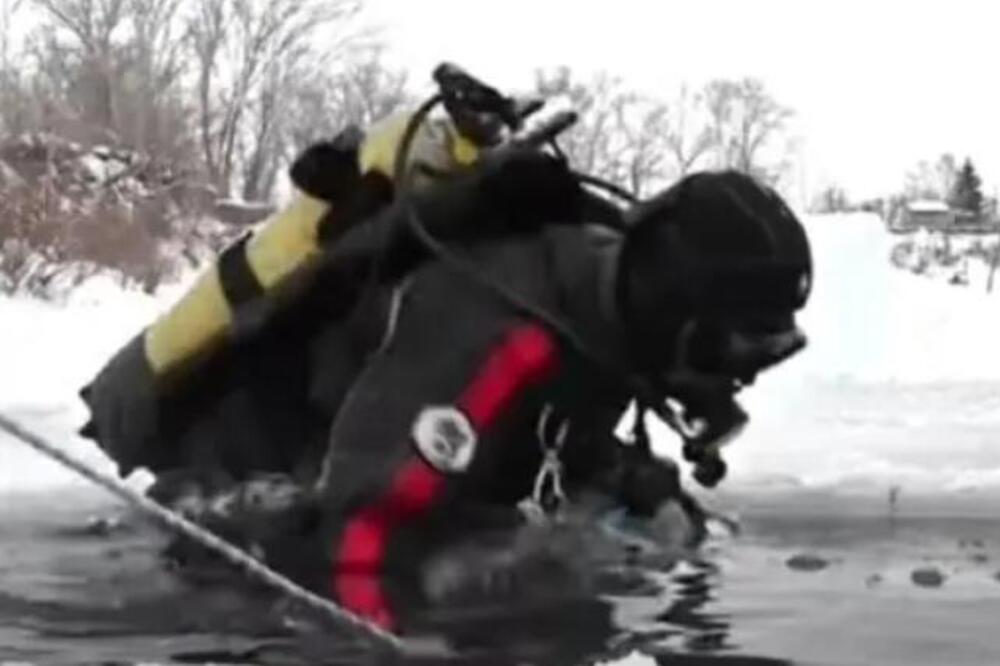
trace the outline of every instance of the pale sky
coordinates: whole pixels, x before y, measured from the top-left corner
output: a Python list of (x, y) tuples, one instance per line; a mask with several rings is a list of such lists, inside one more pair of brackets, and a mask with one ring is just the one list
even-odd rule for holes
[(411, 68), (415, 84), (426, 80), (433, 65), (447, 58), (502, 86), (528, 88), (535, 68), (565, 64), (583, 72), (602, 69), (621, 76), (639, 89), (672, 92), (682, 80), (699, 84), (713, 76), (760, 76), (780, 101), (796, 110), (792, 132), (801, 139), (803, 159), (799, 174), (812, 190), (825, 183), (839, 183), (857, 198), (891, 193), (901, 186), (905, 172), (921, 159), (933, 159), (946, 150), (976, 162), (989, 195), (1000, 183), (1000, 82), (993, 72), (1000, 63), (1000, 3), (987, 0), (910, 1), (844, 0), (821, 2), (802, 0), (615, 0), (507, 0), (491, 3), (474, 0), (367, 0), (370, 19), (382, 24), (392, 62)]

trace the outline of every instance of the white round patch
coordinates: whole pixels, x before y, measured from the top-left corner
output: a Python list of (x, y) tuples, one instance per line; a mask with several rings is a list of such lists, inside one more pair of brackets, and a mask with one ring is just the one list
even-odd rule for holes
[(415, 421), (411, 434), (418, 450), (428, 463), (440, 471), (448, 473), (464, 472), (472, 462), (477, 442), (477, 436), (467, 417), (457, 408), (450, 406), (425, 407)]

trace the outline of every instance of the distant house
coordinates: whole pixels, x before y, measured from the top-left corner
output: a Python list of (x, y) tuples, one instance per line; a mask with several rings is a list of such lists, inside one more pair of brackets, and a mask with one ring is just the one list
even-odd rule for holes
[(889, 218), (889, 229), (894, 232), (907, 233), (922, 230), (950, 233), (983, 233), (996, 232), (1000, 227), (995, 216), (984, 215), (976, 216), (964, 211), (952, 210), (946, 202), (935, 200), (916, 200), (902, 203)]
[(931, 231), (944, 231), (949, 229), (953, 226), (955, 219), (955, 214), (945, 202), (932, 200), (915, 200), (906, 202), (895, 211), (895, 215), (890, 220), (890, 229), (899, 232), (911, 232), (920, 229), (925, 229)]

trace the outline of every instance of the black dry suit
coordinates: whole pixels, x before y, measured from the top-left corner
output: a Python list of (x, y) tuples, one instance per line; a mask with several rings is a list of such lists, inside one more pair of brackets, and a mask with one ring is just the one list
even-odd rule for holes
[[(207, 382), (166, 408), (188, 419), (171, 424), (186, 445), (145, 455), (160, 470), (201, 463), (237, 476), (259, 468), (287, 471), (316, 452), (324, 458), (318, 484), (321, 515), (314, 554), (289, 566), (352, 610), (392, 627), (395, 621), (381, 574), (412, 565), (413, 557), (449, 537), (475, 527), (512, 525), (522, 518), (517, 505), (532, 493), (548, 446), (559, 446), (566, 493), (595, 489), (634, 502), (641, 512), (676, 489), (659, 487), (646, 497), (626, 492), (622, 461), (629, 455), (612, 434), (625, 406), (639, 391), (648, 404), (670, 395), (686, 407), (687, 418), (712, 421), (716, 412), (730, 413), (733, 394), (760, 369), (787, 356), (799, 343), (792, 316), (808, 294), (810, 259), (803, 229), (774, 193), (732, 173), (692, 176), (634, 212), (631, 230), (623, 236), (580, 223), (607, 210), (571, 186), (554, 199), (518, 197), (539, 183), (514, 177), (522, 166), (552, 175), (550, 158), (522, 157), (503, 179), (473, 174), (462, 201), (429, 198), (419, 208), (429, 228), (443, 230), (458, 211), (481, 218), (475, 229), (503, 229), (487, 241), (451, 242), (447, 256), (427, 254), (402, 225), (361, 224), (338, 241), (328, 277), (332, 285), (357, 284), (350, 313), (332, 312), (323, 289), (312, 291), (310, 307), (284, 314), (284, 322), (219, 364), (211, 397)], [(260, 460), (249, 463), (237, 440), (245, 434), (260, 440)], [(288, 427), (256, 428), (257, 422), (277, 418)], [(711, 214), (701, 219), (697, 211), (706, 204)], [(372, 240), (386, 250), (370, 254)]]
[(414, 548), (436, 543), (435, 534), (453, 534), (460, 526), (517, 520), (517, 503), (531, 494), (546, 447), (558, 439), (561, 426), (566, 435), (561, 454), (568, 494), (592, 488), (633, 503), (640, 512), (673, 495), (677, 488), (659, 487), (649, 494), (631, 492), (627, 450), (611, 434), (627, 403), (639, 390), (648, 402), (658, 386), (684, 405), (690, 418), (710, 421), (702, 432), (690, 434), (691, 443), (702, 445), (717, 416), (734, 408), (733, 395), (761, 370), (786, 358), (804, 343), (792, 316), (807, 298), (812, 269), (804, 229), (776, 195), (738, 173), (694, 175), (635, 211), (632, 230), (623, 236), (586, 226), (554, 226), (460, 249), (464, 267), (443, 261), (426, 262), (395, 287), (390, 322), (381, 345), (351, 388), (333, 426), (322, 486), (329, 564), (328, 590), (347, 607), (391, 625), (391, 610), (378, 573), (410, 560)]

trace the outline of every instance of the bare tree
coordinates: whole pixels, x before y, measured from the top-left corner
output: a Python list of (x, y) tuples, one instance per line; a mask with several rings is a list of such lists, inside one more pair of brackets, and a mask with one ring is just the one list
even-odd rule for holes
[(815, 198), (810, 207), (810, 212), (818, 214), (826, 214), (847, 212), (850, 208), (850, 204), (845, 190), (838, 185), (829, 185), (822, 188)]
[(31, 104), (37, 108), (37, 127), (86, 143), (112, 143), (154, 154), (161, 160), (191, 164), (189, 113), (184, 104), (182, 83), (186, 62), (180, 39), (180, 11), (184, 0), (33, 0), (41, 10), (41, 24), (33, 37), (31, 52), (35, 62), (31, 84)]
[(712, 130), (709, 123), (709, 118), (705, 108), (705, 96), (698, 92), (691, 92), (687, 85), (682, 85), (670, 106), (672, 122), (664, 128), (666, 132), (664, 139), (667, 149), (673, 158), (673, 164), (677, 177), (684, 177), (712, 148)]
[(613, 156), (609, 159), (610, 167), (616, 169), (615, 180), (638, 196), (644, 195), (650, 186), (667, 178), (667, 147), (666, 140), (671, 128), (669, 109), (664, 104), (632, 94), (615, 96), (612, 103), (616, 122), (614, 127)]
[(941, 155), (935, 165), (935, 171), (937, 178), (937, 186), (939, 191), (945, 199), (949, 198), (952, 194), (959, 177), (960, 169), (954, 155), (950, 153), (946, 153)]
[[(730, 82), (720, 82), (714, 88), (694, 92), (686, 86), (679, 87), (675, 94), (665, 99), (643, 95), (627, 89), (620, 80), (601, 74), (586, 82), (576, 81), (568, 68), (562, 68), (548, 74), (537, 73), (535, 90), (546, 97), (564, 97), (581, 115), (581, 121), (562, 141), (565, 151), (576, 168), (612, 181), (640, 195), (647, 194), (650, 188), (683, 176), (702, 164), (713, 150), (724, 157), (723, 162), (736, 161), (740, 146), (731, 125), (742, 101), (736, 87), (730, 88)], [(753, 155), (756, 148), (748, 138), (746, 153)]]
[(645, 195), (651, 186), (663, 184), (686, 175), (703, 160), (712, 147), (712, 134), (702, 94), (691, 92), (687, 86), (681, 86), (669, 103), (634, 94), (618, 96), (614, 103), (619, 121), (615, 131), (620, 136), (619, 147), (621, 154), (617, 161), (624, 171), (624, 183), (638, 195)]
[(0, 0), (0, 69), (5, 72), (10, 66), (11, 36), (12, 21), (21, 3), (21, 0)]
[(671, 154), (668, 139), (675, 134), (671, 109), (661, 101), (627, 89), (619, 79), (600, 73), (585, 82), (575, 79), (570, 69), (564, 67), (551, 72), (536, 72), (535, 92), (547, 98), (562, 98), (581, 115), (579, 122), (560, 139), (560, 144), (574, 168), (607, 180), (640, 195), (645, 194), (651, 186), (661, 183), (673, 175), (670, 163)]
[[(243, 151), (251, 155), (251, 160), (261, 165), (263, 157), (253, 157), (255, 137), (269, 140), (274, 127), (274, 119), (260, 118), (261, 113), (279, 115), (285, 110), (281, 69), (291, 67), (298, 60), (318, 29), (327, 28), (353, 14), (359, 5), (356, 0), (198, 0), (188, 23), (188, 31), (197, 62), (199, 125), (204, 162), (210, 178), (221, 194), (227, 195), (234, 183), (237, 167)], [(337, 39), (323, 42), (328, 54), (350, 40), (350, 33), (345, 31)]]
[(913, 199), (928, 199), (939, 200), (944, 198), (945, 194), (940, 189), (937, 177), (931, 164), (925, 160), (921, 160), (906, 174), (904, 190), (906, 198)]
[(621, 184), (622, 169), (613, 142), (619, 112), (615, 107), (624, 104), (623, 97), (630, 93), (623, 92), (621, 81), (602, 73), (585, 82), (576, 79), (569, 68), (563, 67), (551, 72), (536, 72), (535, 89), (536, 93), (548, 98), (564, 98), (580, 115), (580, 121), (560, 138), (560, 144), (574, 168)]
[(705, 86), (703, 91), (707, 111), (709, 115), (709, 131), (711, 144), (714, 155), (714, 167), (719, 168), (730, 168), (735, 162), (735, 154), (734, 141), (732, 137), (732, 126), (735, 113), (737, 91), (735, 82), (720, 79), (712, 81)]
[[(245, 165), (242, 194), (246, 200), (265, 198), (273, 188), (279, 168), (301, 150), (314, 142), (331, 138), (347, 126), (354, 125), (363, 128), (403, 107), (412, 100), (407, 88), (406, 72), (391, 69), (382, 61), (382, 50), (362, 48), (346, 60), (332, 63), (330, 58), (316, 58), (310, 53), (288, 58), (282, 66), (273, 68), (270, 79), (262, 89), (258, 100), (262, 111), (256, 115), (254, 144), (263, 150), (253, 150)], [(269, 112), (267, 108), (280, 106), (281, 114)]]
[(719, 79), (711, 82), (703, 89), (710, 120), (710, 132), (716, 168), (737, 170), (773, 182), (781, 172), (776, 165), (765, 158), (766, 151), (780, 135), (792, 113), (790, 109), (777, 102), (758, 79), (748, 78), (736, 81)]
[(21, 0), (0, 0), (0, 128), (11, 130), (13, 112), (15, 92), (19, 86), (20, 79), (16, 68), (12, 67), (12, 23), (21, 4)]
[(785, 128), (787, 121), (792, 114), (791, 110), (778, 103), (765, 88), (761, 81), (754, 79), (743, 79), (739, 85), (739, 100), (741, 104), (741, 115), (736, 145), (738, 158), (737, 168), (747, 173), (764, 170), (764, 165), (759, 162), (760, 153), (772, 139)]
[(919, 161), (905, 176), (904, 194), (908, 199), (924, 199), (945, 201), (949, 199), (958, 177), (959, 169), (953, 154), (947, 153), (942, 155), (934, 162), (923, 160)]
[[(296, 147), (301, 148), (307, 143), (322, 137), (327, 137), (350, 125), (364, 127), (395, 112), (414, 100), (408, 89), (408, 77), (405, 71), (393, 69), (385, 63), (382, 49), (377, 47), (363, 50), (359, 57), (351, 59), (338, 68), (325, 67), (330, 74), (313, 79), (320, 85), (305, 86), (300, 91), (301, 111), (306, 114), (299, 118), (296, 127)], [(309, 114), (318, 115), (321, 119), (318, 124), (309, 122)]]
[(13, 22), (19, 9), (22, 4), (22, 0), (0, 0), (0, 74), (5, 75), (11, 71), (12, 37), (12, 32)]
[[(73, 98), (81, 103), (78, 111), (84, 120), (103, 130), (112, 130), (115, 126), (115, 110), (114, 85), (119, 73), (114, 35), (123, 26), (126, 14), (126, 0), (34, 0), (53, 21), (56, 28), (68, 33), (74, 43), (73, 51), (78, 60), (81, 76), (78, 89), (74, 91)], [(58, 40), (58, 35), (52, 34), (51, 39)], [(53, 48), (58, 50), (58, 46), (53, 41)]]
[(120, 85), (123, 89), (119, 103), (122, 117), (118, 119), (117, 129), (123, 142), (137, 149), (156, 154), (173, 162), (190, 161), (191, 149), (188, 140), (191, 134), (191, 128), (181, 86), (187, 63), (181, 38), (181, 15), (182, 0), (127, 0), (126, 9), (132, 31), (123, 56), (126, 61)]
[(242, 199), (246, 201), (255, 201), (267, 198), (273, 188), (278, 165), (283, 156), (281, 111), (284, 96), (288, 90), (283, 63), (269, 64), (266, 77), (256, 95), (253, 121), (248, 129), (250, 136), (248, 154), (243, 162), (242, 187)]

